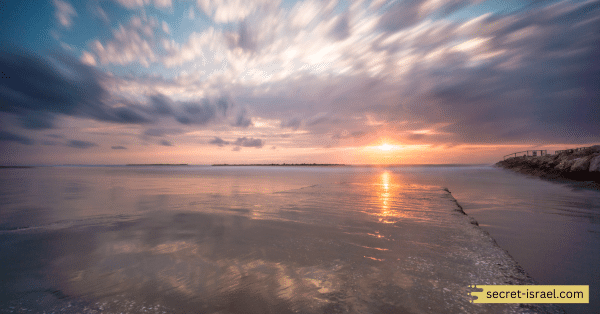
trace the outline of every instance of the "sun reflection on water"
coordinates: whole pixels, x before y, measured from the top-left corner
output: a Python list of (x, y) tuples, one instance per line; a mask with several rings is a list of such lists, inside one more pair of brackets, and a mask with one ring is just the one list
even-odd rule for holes
[(391, 188), (392, 186), (391, 181), (391, 177), (390, 172), (386, 171), (381, 174), (379, 178), (379, 182), (378, 186), (379, 186), (378, 194), (381, 207), (381, 211), (378, 215), (381, 222), (388, 223), (392, 223), (395, 222), (388, 219), (396, 215), (390, 210), (391, 194)]
[(371, 214), (378, 217), (379, 222), (384, 223), (396, 223), (402, 218), (406, 218), (417, 219), (421, 218), (419, 211), (412, 207), (406, 207), (404, 199), (414, 191), (414, 185), (407, 186), (398, 181), (399, 177), (393, 173), (387, 170), (376, 176), (372, 185), (375, 196), (374, 201), (375, 208)]

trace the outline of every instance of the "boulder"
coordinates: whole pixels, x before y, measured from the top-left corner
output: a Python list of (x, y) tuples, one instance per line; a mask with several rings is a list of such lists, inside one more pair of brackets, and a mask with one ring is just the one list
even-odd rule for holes
[(547, 178), (564, 178), (578, 181), (593, 181), (600, 184), (600, 144), (592, 147), (573, 152), (566, 152), (553, 155), (531, 157), (517, 157), (509, 158), (496, 164), (498, 166), (522, 173), (539, 176)]
[(564, 159), (554, 168), (557, 170), (562, 171), (566, 171), (570, 170), (571, 166), (574, 164), (575, 160), (572, 160)]
[(589, 169), (591, 156), (585, 156), (587, 157), (582, 157), (572, 160), (573, 162), (572, 166), (570, 168), (571, 171), (586, 171)]
[(589, 171), (592, 172), (600, 172), (600, 155), (597, 155), (590, 160)]

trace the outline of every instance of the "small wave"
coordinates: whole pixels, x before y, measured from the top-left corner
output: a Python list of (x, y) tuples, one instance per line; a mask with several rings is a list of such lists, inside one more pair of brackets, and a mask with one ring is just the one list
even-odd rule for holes
[(97, 217), (93, 217), (81, 219), (64, 220), (42, 224), (35, 226), (22, 226), (8, 227), (0, 228), (0, 234), (19, 233), (30, 232), (34, 232), (40, 230), (44, 231), (53, 230), (58, 230), (65, 229), (77, 226), (81, 226), (104, 225), (119, 222), (127, 221), (132, 220), (135, 216), (117, 215), (119, 216)]

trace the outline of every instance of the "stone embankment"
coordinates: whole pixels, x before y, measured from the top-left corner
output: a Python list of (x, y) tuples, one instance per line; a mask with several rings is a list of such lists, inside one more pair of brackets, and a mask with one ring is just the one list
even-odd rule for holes
[(567, 179), (579, 181), (594, 181), (600, 184), (600, 145), (596, 145), (579, 151), (564, 151), (554, 155), (534, 156), (513, 157), (496, 163), (497, 166), (518, 172), (542, 177), (549, 179)]

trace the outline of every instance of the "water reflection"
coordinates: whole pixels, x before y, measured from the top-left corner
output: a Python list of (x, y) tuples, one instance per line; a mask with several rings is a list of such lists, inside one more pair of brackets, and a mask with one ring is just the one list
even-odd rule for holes
[(389, 220), (389, 217), (393, 217), (395, 216), (390, 210), (389, 201), (390, 203), (390, 188), (391, 184), (390, 173), (386, 171), (380, 175), (380, 181), (378, 193), (381, 206), (381, 211), (379, 215), (380, 216), (379, 221), (386, 223), (393, 223), (394, 221)]
[[(422, 193), (425, 191), (435, 191), (440, 188), (429, 186), (410, 184), (407, 185), (398, 180), (402, 177), (389, 171), (385, 171), (375, 176), (372, 185), (372, 192), (375, 196), (375, 210), (369, 213), (377, 217), (379, 223), (391, 224), (396, 223), (403, 219), (411, 219), (428, 220), (428, 210), (431, 206), (427, 204), (428, 198), (428, 193)], [(411, 200), (407, 204), (406, 200)]]
[(494, 257), (488, 238), (478, 238), (464, 232), (461, 222), (471, 227), (460, 215), (450, 216), (454, 206), (441, 188), (415, 185), (397, 173), (370, 169), (357, 173), (334, 172), (290, 169), (243, 171), (203, 169), (183, 173), (161, 168), (125, 170), (71, 169), (50, 170), (31, 181), (64, 187), (57, 195), (77, 196), (67, 200), (59, 196), (31, 214), (22, 210), (24, 198), (33, 204), (44, 204), (44, 197), (30, 190), (16, 196), (5, 192), (11, 181), (0, 179), (0, 196), (5, 196), (5, 207), (0, 213), (0, 252), (11, 252), (6, 259), (0, 259), (0, 282), (0, 313), (4, 304), (14, 304), (40, 312), (59, 312), (73, 305), (71, 312), (93, 312), (246, 313), (459, 313), (500, 312), (491, 307), (470, 308), (466, 293), (447, 294), (440, 286), (450, 291), (463, 291), (476, 273), (481, 283), (502, 284), (488, 278), (502, 278), (492, 266), (511, 262)]

